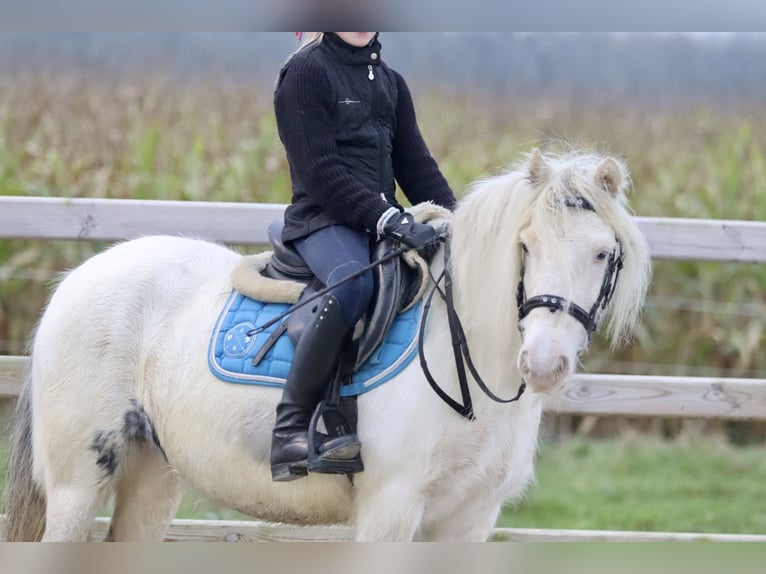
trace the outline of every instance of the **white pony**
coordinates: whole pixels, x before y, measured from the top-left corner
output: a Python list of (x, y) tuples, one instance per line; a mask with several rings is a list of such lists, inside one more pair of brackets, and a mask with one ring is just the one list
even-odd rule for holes
[[(352, 482), (346, 476), (313, 474), (288, 484), (270, 481), (269, 452), (278, 389), (222, 383), (210, 373), (205, 355), (212, 328), (231, 287), (230, 272), (242, 256), (222, 246), (188, 238), (157, 236), (127, 241), (97, 255), (69, 273), (55, 291), (41, 319), (32, 345), (30, 374), (18, 401), (6, 498), (7, 540), (88, 540), (97, 508), (114, 498), (109, 540), (161, 540), (177, 510), (182, 478), (223, 505), (266, 520), (305, 524), (349, 522), (358, 540), (487, 540), (504, 503), (519, 496), (532, 479), (543, 394), (559, 390), (574, 370), (591, 337), (576, 307), (595, 321), (601, 318), (600, 291), (615, 289), (602, 317), (615, 345), (628, 334), (640, 315), (651, 268), (646, 243), (626, 208), (627, 173), (623, 165), (612, 158), (581, 154), (547, 157), (534, 150), (516, 170), (476, 183), (451, 217), (449, 240), (455, 304), (475, 366), (494, 394), (513, 396), (524, 377), (529, 389), (517, 402), (499, 405), (479, 390), (469, 374), (475, 420), (469, 420), (448, 407), (430, 388), (416, 360), (393, 380), (358, 398), (358, 428), (365, 468)], [(445, 304), (436, 297), (427, 324), (423, 347), (434, 378), (451, 397), (460, 397)], [(445, 266), (444, 249), (431, 264), (436, 277)], [(614, 261), (624, 254), (624, 266), (617, 282)]]

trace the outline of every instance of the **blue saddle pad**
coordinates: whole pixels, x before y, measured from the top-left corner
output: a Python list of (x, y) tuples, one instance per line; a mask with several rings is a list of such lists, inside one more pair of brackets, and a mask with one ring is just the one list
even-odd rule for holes
[[(208, 361), (211, 372), (218, 378), (226, 382), (277, 387), (283, 387), (294, 355), (294, 347), (286, 333), (281, 336), (255, 367), (252, 363), (253, 358), (279, 324), (275, 324), (255, 336), (248, 335), (249, 331), (277, 316), (289, 308), (286, 304), (266, 303), (255, 300), (233, 290), (222, 310), (212, 334), (209, 346)], [(422, 301), (396, 317), (386, 338), (353, 376), (352, 383), (342, 387), (340, 396), (354, 396), (368, 391), (391, 379), (409, 364), (417, 353), (417, 334), (422, 315)]]

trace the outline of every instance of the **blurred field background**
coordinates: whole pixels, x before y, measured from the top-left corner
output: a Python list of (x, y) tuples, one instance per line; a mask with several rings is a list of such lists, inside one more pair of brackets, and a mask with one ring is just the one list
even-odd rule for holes
[[(34, 52), (36, 66), (17, 65), (25, 53), (17, 47), (18, 59), (0, 58), (0, 195), (17, 195), (265, 202), (287, 203), (290, 197), (286, 163), (270, 104), (273, 77), (293, 45), (282, 38), (274, 54), (252, 65), (260, 71), (249, 75), (241, 62), (228, 73), (225, 59), (206, 72), (184, 73), (158, 65), (107, 66), (95, 49), (84, 59), (53, 66), (42, 49)], [(694, 86), (682, 91), (673, 72), (689, 74), (689, 58), (678, 58), (655, 82), (655, 89), (631, 94), (624, 77), (617, 92), (608, 91), (608, 73), (594, 73), (591, 88), (566, 89), (565, 78), (551, 70), (558, 83), (545, 84), (545, 66), (536, 68), (539, 79), (515, 91), (494, 82), (447, 85), (408, 71), (421, 126), (431, 150), (458, 196), (473, 179), (502, 169), (532, 147), (568, 144), (610, 152), (628, 161), (634, 185), (632, 204), (637, 215), (766, 221), (766, 92), (759, 92), (752, 78), (766, 71), (740, 47), (727, 59), (719, 55), (721, 66), (741, 65), (740, 77), (729, 70), (728, 88), (702, 95)], [(536, 486), (517, 509), (503, 516), (502, 526), (739, 532), (766, 532), (766, 514), (751, 505), (766, 494), (764, 443), (766, 427), (763, 423), (563, 416), (546, 418)], [(580, 370), (593, 372), (766, 378), (766, 298), (766, 268), (751, 265), (655, 261), (655, 276), (643, 321), (634, 343), (614, 356), (598, 339)], [(24, 354), (27, 340), (56, 276), (107, 246), (99, 243), (0, 240), (0, 354)], [(236, 517), (190, 492), (179, 516)], [(16, 46), (36, 45), (27, 35)], [(525, 38), (509, 38), (520, 51)], [(639, 39), (655, 49), (660, 40)], [(674, 90), (662, 92), (662, 76)]]

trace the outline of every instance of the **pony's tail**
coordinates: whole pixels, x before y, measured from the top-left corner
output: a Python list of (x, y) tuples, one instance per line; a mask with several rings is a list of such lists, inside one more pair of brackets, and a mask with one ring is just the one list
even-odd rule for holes
[(32, 392), (31, 369), (30, 365), (27, 378), (17, 402), (12, 428), (9, 463), (4, 496), (4, 511), (6, 515), (5, 541), (41, 541), (45, 528), (46, 500), (44, 493), (33, 478), (32, 425), (32, 405), (31, 396)]

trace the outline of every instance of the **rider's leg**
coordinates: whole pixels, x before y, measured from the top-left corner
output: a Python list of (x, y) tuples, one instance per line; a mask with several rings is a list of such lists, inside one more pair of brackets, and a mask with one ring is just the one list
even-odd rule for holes
[[(278, 481), (292, 480), (307, 474), (308, 442), (307, 428), (314, 409), (323, 396), (336, 370), (341, 353), (357, 320), (364, 314), (372, 296), (372, 273), (366, 273), (333, 290), (319, 301), (315, 318), (301, 336), (277, 412), (276, 422), (272, 439), (271, 465), (273, 480)], [(328, 285), (346, 277), (369, 264), (369, 245), (367, 235), (342, 226), (333, 226), (318, 231), (303, 239), (295, 242), (295, 246), (320, 280)], [(332, 460), (350, 460), (357, 456), (361, 445), (355, 435), (346, 435), (326, 440), (319, 448), (320, 457)]]

